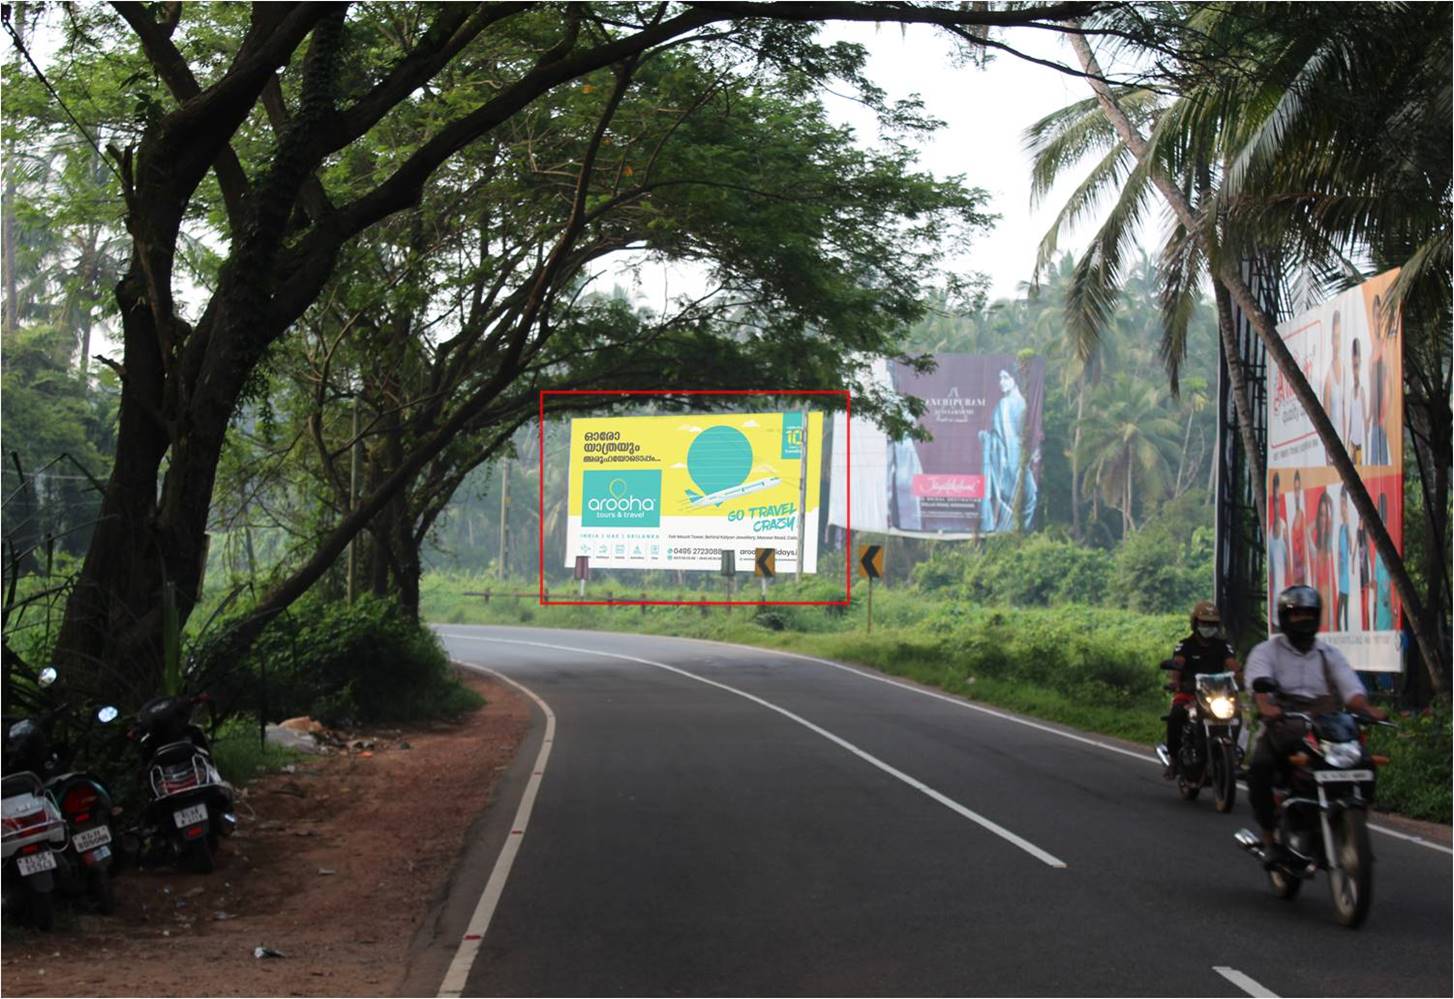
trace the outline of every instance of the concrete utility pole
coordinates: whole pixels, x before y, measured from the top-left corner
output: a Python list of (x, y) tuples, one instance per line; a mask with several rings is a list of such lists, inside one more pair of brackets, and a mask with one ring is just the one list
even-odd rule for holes
[(506, 576), (507, 537), (508, 495), (508, 459), (501, 459), (501, 497), (500, 518), (499, 569), (498, 575), (503, 580)]

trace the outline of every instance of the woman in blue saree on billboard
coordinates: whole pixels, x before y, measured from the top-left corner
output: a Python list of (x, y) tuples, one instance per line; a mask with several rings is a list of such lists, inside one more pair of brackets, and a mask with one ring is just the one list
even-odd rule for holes
[(1023, 444), (1027, 404), (1013, 375), (1002, 368), (998, 377), (1002, 396), (994, 409), (990, 430), (978, 432), (982, 448), (982, 472), (985, 484), (985, 494), (981, 504), (981, 530), (984, 534), (1013, 531), (1018, 485), (1023, 481), (1023, 495), (1020, 507), (1022, 529), (1028, 529), (1033, 519), (1037, 496), (1037, 491), (1030, 460), (1023, 460)]

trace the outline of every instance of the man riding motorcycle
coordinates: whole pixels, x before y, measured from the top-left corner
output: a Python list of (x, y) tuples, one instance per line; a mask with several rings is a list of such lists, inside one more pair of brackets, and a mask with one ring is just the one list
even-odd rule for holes
[(1245, 672), (1248, 685), (1265, 676), (1278, 685), (1278, 693), (1254, 693), (1262, 726), (1248, 766), (1249, 801), (1260, 828), (1269, 866), (1285, 861), (1287, 854), (1275, 839), (1276, 813), (1273, 790), (1276, 771), (1302, 742), (1304, 723), (1296, 719), (1284, 719), (1279, 699), (1297, 702), (1296, 709), (1312, 716), (1334, 712), (1344, 705), (1354, 711), (1383, 721), (1387, 713), (1369, 703), (1364, 688), (1343, 653), (1317, 638), (1322, 612), (1322, 601), (1315, 588), (1296, 584), (1284, 590), (1277, 599), (1277, 622), (1281, 633), (1258, 644), (1249, 655)]
[(1170, 685), (1176, 692), (1167, 719), (1166, 747), (1170, 759), (1163, 776), (1170, 781), (1176, 777), (1183, 726), (1187, 719), (1187, 709), (1195, 690), (1195, 677), (1198, 673), (1241, 672), (1233, 648), (1222, 636), (1219, 610), (1211, 600), (1201, 600), (1195, 606), (1190, 614), (1191, 634), (1177, 643), (1171, 658), (1177, 667), (1171, 671)]

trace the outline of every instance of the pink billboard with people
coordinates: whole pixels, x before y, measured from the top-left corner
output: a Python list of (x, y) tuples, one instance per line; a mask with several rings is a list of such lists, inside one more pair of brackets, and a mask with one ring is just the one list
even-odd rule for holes
[[(1300, 583), (1315, 587), (1323, 599), (1323, 638), (1343, 651), (1356, 670), (1401, 672), (1400, 608), (1386, 567), (1311, 422), (1280, 371), (1268, 365), (1268, 605), (1284, 587)], [(1385, 305), (1397, 270), (1376, 277), (1278, 326), (1279, 333), (1312, 387), (1353, 462), (1396, 546), (1402, 552), (1402, 361), (1400, 316)]]

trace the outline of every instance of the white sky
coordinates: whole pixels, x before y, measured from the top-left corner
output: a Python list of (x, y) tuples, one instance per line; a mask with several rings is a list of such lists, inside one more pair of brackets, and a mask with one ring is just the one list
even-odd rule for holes
[[(928, 26), (875, 25), (838, 22), (825, 28), (824, 39), (860, 42), (870, 54), (865, 74), (893, 100), (920, 94), (927, 114), (944, 122), (946, 126), (920, 146), (920, 166), (943, 178), (961, 173), (968, 185), (985, 189), (991, 197), (986, 209), (1002, 217), (993, 230), (976, 238), (965, 250), (944, 261), (947, 268), (959, 273), (982, 272), (988, 275), (990, 299), (1018, 297), (1020, 284), (1030, 279), (1039, 243), (1055, 214), (1088, 169), (1089, 162), (1066, 173), (1065, 179), (1033, 212), (1030, 205), (1030, 157), (1023, 147), (1023, 131), (1044, 115), (1091, 95), (1085, 81), (1001, 52), (984, 69), (954, 65), (952, 41)], [(647, 302), (665, 311), (665, 298), (697, 289), (697, 282), (684, 270), (642, 267), (636, 280), (619, 276), (620, 282), (641, 292)], [(1073, 64), (1073, 53), (1058, 34), (1045, 30), (1017, 29), (994, 36), (1037, 58)], [(878, 133), (873, 114), (851, 100), (830, 95), (826, 102), (832, 116), (858, 130), (862, 142), (871, 143)], [(1062, 250), (1081, 251), (1094, 229), (1087, 223), (1060, 240)], [(1142, 233), (1143, 245), (1157, 236), (1149, 225)]]
[[(1016, 296), (1019, 283), (1030, 279), (1038, 245), (1055, 213), (1080, 179), (1076, 171), (1033, 212), (1030, 206), (1030, 157), (1023, 147), (1023, 131), (1044, 115), (1091, 95), (1083, 81), (999, 52), (985, 69), (953, 65), (951, 41), (927, 26), (839, 24), (829, 27), (827, 37), (861, 43), (871, 52), (866, 75), (895, 99), (920, 94), (927, 112), (947, 125), (921, 148), (921, 165), (941, 177), (963, 173), (968, 184), (986, 189), (991, 198), (989, 208), (1002, 217), (991, 233), (981, 236), (953, 262), (955, 269), (989, 274), (991, 299)], [(1067, 62), (1074, 58), (1068, 46), (1052, 32), (1024, 29), (997, 37), (1038, 58)], [(830, 98), (829, 110), (864, 134), (875, 126), (871, 115), (851, 102)], [(1067, 242), (1078, 250), (1090, 233), (1088, 229)]]

